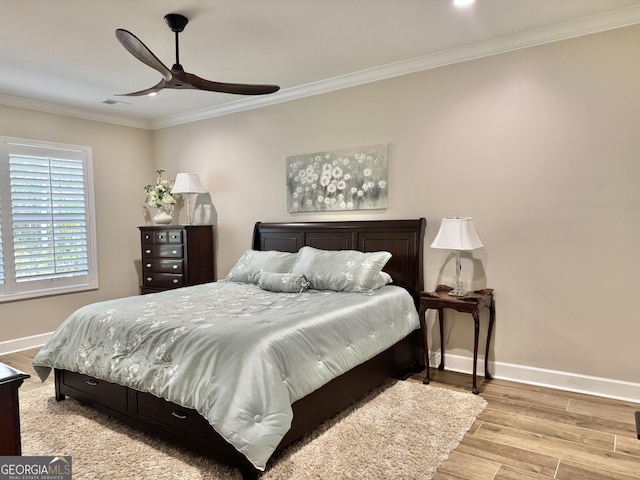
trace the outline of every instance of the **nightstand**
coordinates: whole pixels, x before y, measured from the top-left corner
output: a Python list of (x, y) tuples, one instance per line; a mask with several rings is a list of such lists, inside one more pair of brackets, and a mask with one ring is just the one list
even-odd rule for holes
[(489, 323), (486, 343), (485, 364), (485, 379), (491, 379), (488, 369), (488, 359), (490, 342), (495, 316), (495, 303), (493, 297), (493, 289), (486, 289), (470, 292), (462, 297), (448, 295), (452, 288), (444, 285), (438, 285), (435, 292), (420, 292), (419, 318), (423, 337), (426, 366), (426, 376), (423, 383), (427, 384), (430, 382), (429, 357), (426, 322), (425, 314), (428, 309), (438, 309), (438, 314), (441, 342), (441, 360), (438, 370), (444, 370), (444, 362), (445, 354), (443, 328), (444, 322), (443, 309), (450, 308), (463, 313), (470, 313), (474, 320), (474, 345), (473, 368), (473, 379), (472, 392), (477, 395), (479, 391), (476, 380), (478, 343), (481, 309), (489, 308)]
[(18, 389), (25, 379), (29, 378), (30, 376), (0, 362), (0, 456), (17, 456), (21, 455), (21, 445), (18, 394)]

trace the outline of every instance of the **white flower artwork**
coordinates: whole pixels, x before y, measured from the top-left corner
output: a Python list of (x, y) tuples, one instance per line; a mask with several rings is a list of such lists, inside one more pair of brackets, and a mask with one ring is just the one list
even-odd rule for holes
[(287, 212), (343, 211), (369, 209), (387, 209), (387, 145), (381, 145), (351, 148), (286, 157)]

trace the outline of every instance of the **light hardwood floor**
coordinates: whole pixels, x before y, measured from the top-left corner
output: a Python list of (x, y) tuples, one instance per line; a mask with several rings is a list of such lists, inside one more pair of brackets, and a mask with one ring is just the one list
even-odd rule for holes
[[(640, 441), (637, 437), (634, 413), (640, 409), (640, 404), (608, 399), (493, 379), (479, 383), (480, 395), (487, 400), (488, 406), (453, 453), (436, 474), (434, 480), (542, 480), (547, 479), (570, 480), (615, 480), (640, 479)], [(42, 386), (31, 366), (31, 360), (38, 349), (0, 356), (0, 361), (33, 376), (20, 387), (22, 392)], [(431, 385), (465, 391), (470, 391), (471, 380), (469, 375), (432, 369)], [(413, 376), (412, 381), (423, 381), (423, 373)]]

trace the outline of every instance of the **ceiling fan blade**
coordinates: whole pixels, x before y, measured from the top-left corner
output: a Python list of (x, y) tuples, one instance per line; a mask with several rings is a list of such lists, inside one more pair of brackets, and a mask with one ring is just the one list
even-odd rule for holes
[(151, 51), (148, 47), (133, 34), (127, 30), (121, 29), (117, 29), (115, 34), (117, 38), (127, 51), (128, 51), (135, 57), (142, 62), (161, 73), (165, 81), (169, 82), (172, 78), (171, 70), (166, 67)]
[(157, 93), (163, 89), (167, 87), (167, 84), (163, 78), (159, 83), (152, 87), (139, 91), (130, 93), (122, 94), (116, 94), (116, 96), (143, 96), (152, 94)]
[(185, 72), (179, 61), (178, 34), (182, 32), (188, 21), (183, 15), (175, 14), (165, 15), (165, 21), (175, 34), (176, 48), (176, 62), (171, 69), (167, 68), (151, 51), (148, 47), (133, 34), (127, 30), (121, 29), (116, 29), (116, 37), (125, 48), (129, 52), (139, 60), (162, 74), (163, 78), (156, 86), (140, 91), (119, 95), (123, 96), (141, 96), (156, 93), (165, 88), (178, 89), (194, 89), (224, 93), (244, 95), (262, 95), (276, 92), (281, 88), (276, 85), (246, 84), (217, 82), (207, 80), (190, 73)]
[(244, 84), (234, 83), (223, 83), (206, 80), (196, 75), (185, 72), (184, 77), (185, 82), (197, 89), (216, 92), (225, 93), (244, 95), (260, 95), (273, 93), (279, 90), (280, 86), (274, 85)]

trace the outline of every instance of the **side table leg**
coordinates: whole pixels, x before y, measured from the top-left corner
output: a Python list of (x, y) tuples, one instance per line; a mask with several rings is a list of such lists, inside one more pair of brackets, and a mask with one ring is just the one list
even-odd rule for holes
[(495, 319), (495, 305), (492, 299), (489, 309), (490, 309), (490, 314), (488, 330), (487, 337), (485, 359), (484, 361), (485, 365), (485, 379), (491, 379), (492, 377), (489, 372), (488, 367), (489, 354), (491, 337), (492, 337), (492, 331)]
[(440, 308), (438, 310), (439, 326), (440, 330), (441, 348), (441, 360), (437, 370), (443, 371), (445, 367), (445, 358), (444, 325), (444, 309)]
[(423, 346), (425, 358), (425, 365), (426, 375), (423, 381), (423, 384), (430, 384), (430, 365), (428, 343), (426, 321), (425, 317), (427, 309), (421, 306), (419, 310), (419, 318), (421, 330), (423, 341)]
[(472, 313), (474, 321), (474, 345), (473, 368), (473, 375), (472, 392), (477, 395), (479, 394), (479, 390), (477, 386), (477, 359), (478, 347), (479, 327), (480, 323), (478, 310)]

